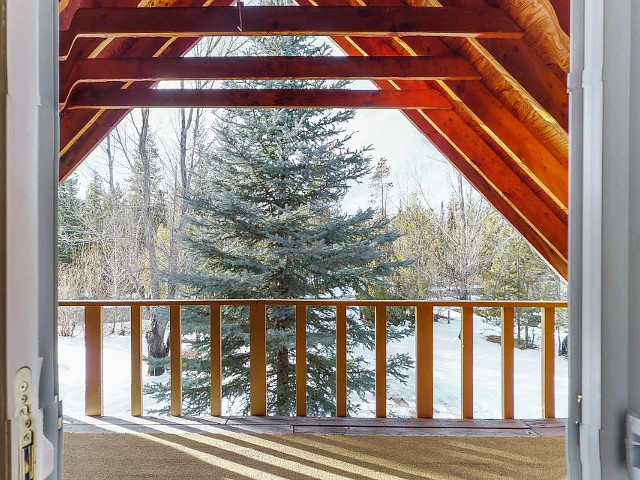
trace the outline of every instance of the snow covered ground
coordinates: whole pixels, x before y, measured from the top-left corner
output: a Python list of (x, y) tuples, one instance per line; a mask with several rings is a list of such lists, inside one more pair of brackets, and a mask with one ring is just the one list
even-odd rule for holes
[[(444, 320), (434, 323), (434, 416), (442, 418), (460, 417), (460, 343), (458, 336), (460, 329), (459, 315), (452, 310), (450, 325)], [(474, 318), (474, 417), (479, 418), (501, 418), (501, 372), (500, 345), (486, 340), (488, 334), (499, 334), (499, 328), (484, 323), (477, 314)], [(130, 413), (130, 336), (109, 335), (104, 337), (104, 406), (106, 415), (121, 415)], [(59, 365), (60, 391), (65, 415), (82, 415), (84, 411), (84, 338), (79, 336), (71, 338), (61, 337), (59, 341)], [(538, 418), (541, 414), (541, 365), (540, 350), (523, 350), (515, 349), (515, 417), (520, 418)], [(407, 385), (388, 378), (388, 411), (390, 416), (409, 417), (415, 414), (415, 372), (410, 369)], [(556, 357), (556, 416), (565, 417), (567, 413), (568, 377), (568, 364), (565, 357)], [(388, 354), (407, 352), (414, 356), (414, 336), (387, 345)], [(375, 405), (371, 396), (363, 405), (359, 416), (373, 416)], [(158, 407), (157, 403), (145, 394), (144, 403), (145, 410)], [(161, 377), (145, 378), (145, 382), (159, 381), (168, 382), (168, 374)], [(373, 352), (366, 352), (370, 364), (373, 365)]]

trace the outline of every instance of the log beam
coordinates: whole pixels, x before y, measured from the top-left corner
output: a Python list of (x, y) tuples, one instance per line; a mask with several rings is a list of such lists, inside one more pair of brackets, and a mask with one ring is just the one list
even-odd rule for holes
[(76, 39), (83, 37), (109, 38), (114, 37), (189, 37), (212, 36), (330, 35), (335, 36), (441, 36), (483, 38), (522, 38), (523, 31), (499, 8), (475, 8), (453, 7), (448, 8), (404, 7), (290, 7), (255, 6), (234, 8), (228, 7), (113, 8), (77, 9), (69, 29), (60, 32), (60, 55), (64, 58), (68, 55)]
[(378, 108), (442, 110), (451, 109), (450, 104), (440, 93), (433, 89), (396, 91), (327, 89), (174, 89), (124, 90), (117, 88), (86, 88), (72, 95), (67, 107), (68, 110), (84, 109), (96, 109), (101, 110), (143, 108)]
[(386, 57), (222, 57), (200, 58), (125, 58), (115, 59), (103, 58), (78, 60), (67, 66), (65, 61), (61, 66), (60, 98), (64, 103), (75, 86), (81, 83), (92, 83), (112, 81), (127, 82), (131, 81), (192, 80), (240, 80), (343, 79), (375, 80), (382, 79), (430, 80), (480, 80), (480, 75), (467, 61), (459, 57)]

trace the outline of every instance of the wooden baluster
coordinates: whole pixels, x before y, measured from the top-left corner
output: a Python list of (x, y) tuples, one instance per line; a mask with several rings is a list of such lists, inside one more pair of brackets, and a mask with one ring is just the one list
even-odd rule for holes
[(296, 412), (297, 416), (306, 416), (306, 327), (306, 305), (296, 305)]
[(555, 309), (552, 307), (544, 307), (542, 310), (542, 345), (541, 349), (542, 369), (542, 418), (555, 418), (555, 346), (554, 339), (555, 317)]
[(502, 347), (501, 351), (502, 365), (502, 414), (504, 419), (514, 419), (514, 340), (513, 336), (514, 322), (514, 307), (502, 307), (501, 324), (501, 341)]
[(267, 377), (266, 370), (266, 311), (265, 304), (257, 302), (250, 305), (250, 414), (256, 416), (265, 416), (267, 412), (267, 404), (266, 399), (267, 395), (266, 388)]
[(221, 307), (218, 303), (210, 306), (210, 398), (211, 416), (220, 416), (222, 413), (222, 352), (221, 317)]
[(103, 306), (85, 306), (84, 316), (85, 318), (85, 414), (88, 416), (100, 416), (104, 415), (103, 402), (103, 329), (104, 315)]
[(131, 333), (131, 412), (132, 416), (141, 416), (143, 408), (142, 366), (142, 318), (140, 305), (130, 305), (130, 311)]
[(465, 306), (462, 308), (461, 329), (461, 342), (462, 346), (461, 363), (461, 392), (462, 414), (463, 419), (473, 419), (473, 306)]
[(415, 308), (416, 350), (416, 416), (419, 418), (433, 418), (433, 307), (430, 305), (420, 304)]
[(182, 416), (182, 368), (181, 345), (181, 305), (172, 305), (170, 308), (170, 387), (171, 394), (170, 413), (173, 416)]
[(386, 305), (376, 305), (375, 310), (375, 347), (376, 355), (375, 362), (376, 366), (375, 377), (375, 386), (376, 418), (386, 418), (386, 396), (387, 392), (386, 383), (386, 350), (387, 332)]
[(339, 304), (336, 308), (336, 417), (346, 417), (347, 413), (347, 327), (346, 306)]

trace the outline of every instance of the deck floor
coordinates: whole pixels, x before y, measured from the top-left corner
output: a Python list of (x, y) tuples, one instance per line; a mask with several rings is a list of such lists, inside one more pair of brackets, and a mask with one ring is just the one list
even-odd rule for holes
[(367, 435), (424, 436), (473, 436), (506, 437), (532, 437), (563, 436), (565, 419), (529, 420), (486, 420), (482, 419), (464, 420), (457, 419), (371, 418), (299, 417), (185, 417), (145, 416), (141, 417), (121, 416), (87, 417), (64, 417), (64, 431), (70, 433), (124, 433), (128, 432), (151, 433), (166, 433), (243, 434), (334, 434)]
[(227, 417), (223, 418), (131, 417), (65, 418), (64, 451), (64, 478), (70, 480), (89, 478), (93, 480), (166, 480), (170, 479), (285, 480), (559, 480), (567, 478), (564, 455), (563, 421), (558, 420), (449, 420), (330, 418)]

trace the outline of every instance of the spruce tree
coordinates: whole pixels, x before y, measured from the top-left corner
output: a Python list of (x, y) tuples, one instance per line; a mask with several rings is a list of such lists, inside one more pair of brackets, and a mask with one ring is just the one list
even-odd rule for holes
[[(189, 200), (191, 215), (185, 241), (193, 260), (192, 271), (177, 276), (186, 294), (196, 298), (331, 298), (364, 294), (372, 283), (382, 284), (402, 262), (385, 262), (381, 249), (399, 236), (388, 228), (388, 221), (369, 209), (352, 214), (344, 213), (340, 207), (350, 183), (359, 181), (372, 170), (367, 148), (355, 149), (348, 146), (350, 135), (343, 129), (355, 113), (349, 110), (231, 109), (220, 112), (213, 128), (217, 140), (212, 153), (202, 165), (194, 195)], [(307, 312), (307, 414), (326, 415), (335, 413), (335, 312), (333, 308), (309, 308)], [(279, 415), (295, 415), (295, 310), (291, 307), (267, 308), (267, 345), (268, 413)], [(184, 411), (189, 414), (207, 413), (209, 405), (209, 335), (207, 311), (183, 308), (183, 340), (188, 353), (183, 354)], [(223, 393), (237, 412), (248, 412), (248, 312), (246, 308), (223, 308)], [(374, 390), (374, 375), (359, 352), (373, 349), (372, 325), (361, 322), (353, 309), (348, 318), (348, 386), (362, 398)], [(330, 47), (313, 39), (295, 37), (251, 39), (248, 55), (330, 55)], [(328, 88), (325, 81), (272, 81), (251, 83), (252, 88)], [(388, 373), (405, 381), (403, 370), (412, 361), (404, 354), (388, 357)], [(169, 396), (166, 385), (154, 384), (149, 390), (164, 401)], [(249, 88), (248, 82), (232, 82), (234, 88)], [(349, 401), (350, 412), (357, 410), (357, 401)], [(344, 82), (333, 83), (332, 88), (346, 86)], [(390, 328), (389, 337), (400, 335)]]

